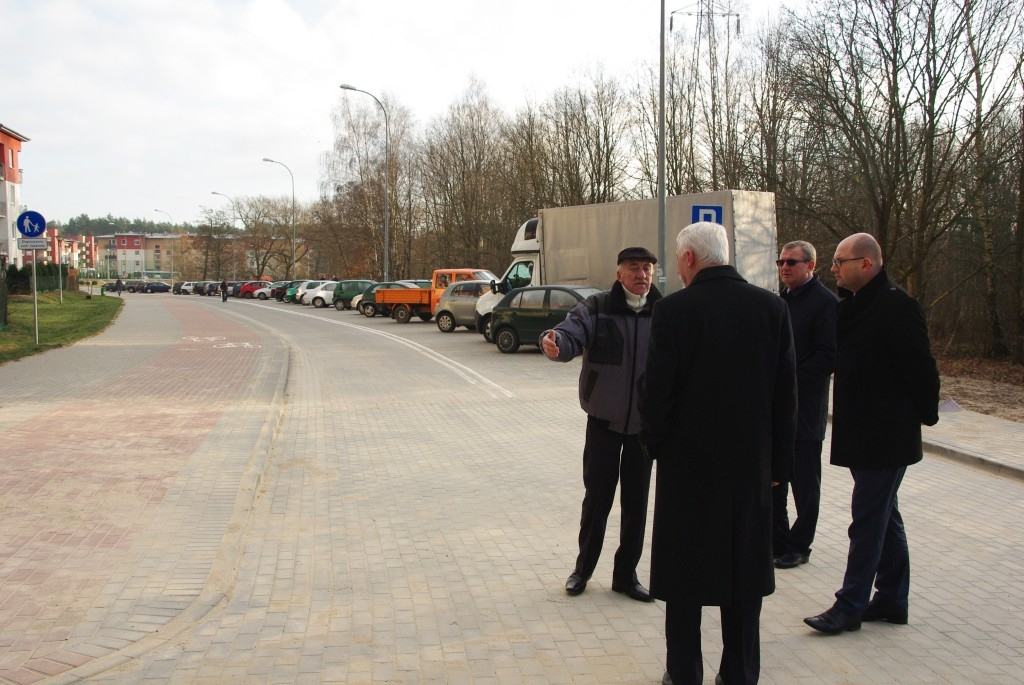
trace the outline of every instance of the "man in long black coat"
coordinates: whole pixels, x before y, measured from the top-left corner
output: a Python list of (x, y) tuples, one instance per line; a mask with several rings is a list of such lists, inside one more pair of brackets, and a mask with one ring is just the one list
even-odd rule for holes
[[(834, 380), (831, 464), (849, 468), (854, 481), (851, 507), (850, 544), (844, 581), (833, 606), (821, 614), (803, 620), (814, 629), (831, 635), (859, 629), (863, 620), (907, 624), (910, 575), (908, 544), (896, 496), (907, 466), (922, 460), (921, 425), (937, 424), (940, 380), (930, 346), (926, 324), (919, 302), (888, 279), (879, 245), (872, 235), (859, 232), (838, 243), (831, 268), (840, 288), (851, 294), (839, 304), (837, 336), (838, 354)], [(877, 593), (870, 601), (872, 585)]]
[(685, 289), (659, 300), (654, 310), (649, 351), (641, 394), (642, 438), (657, 467), (652, 549), (651, 595), (666, 602), (667, 672), (663, 681), (681, 685), (701, 684), (703, 672), (700, 639), (701, 606), (721, 606), (723, 647), (719, 676), (726, 685), (756, 684), (759, 674), (759, 620), (762, 598), (775, 590), (771, 540), (771, 485), (790, 479), (796, 426), (796, 381), (794, 343), (786, 302), (770, 292), (747, 283), (728, 262), (727, 235), (722, 225), (701, 222), (684, 228), (677, 237), (676, 264)]

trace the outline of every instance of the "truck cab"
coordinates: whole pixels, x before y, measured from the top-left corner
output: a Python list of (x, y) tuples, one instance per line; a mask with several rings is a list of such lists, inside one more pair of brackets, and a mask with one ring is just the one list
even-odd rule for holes
[(491, 282), (490, 291), (482, 294), (476, 305), (475, 328), (489, 342), (493, 342), (490, 333), (491, 311), (504, 295), (516, 288), (540, 285), (539, 278), (535, 281), (535, 277), (540, 271), (537, 267), (540, 257), (540, 248), (537, 236), (538, 218), (531, 218), (522, 224), (517, 232), (512, 248), (513, 260), (500, 279)]

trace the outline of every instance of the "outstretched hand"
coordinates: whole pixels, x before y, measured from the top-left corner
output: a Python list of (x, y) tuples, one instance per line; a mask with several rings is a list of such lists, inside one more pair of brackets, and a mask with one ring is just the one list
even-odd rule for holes
[(542, 350), (546, 356), (552, 359), (557, 359), (559, 354), (559, 348), (557, 344), (556, 335), (554, 330), (549, 330), (543, 337), (541, 341), (541, 346)]

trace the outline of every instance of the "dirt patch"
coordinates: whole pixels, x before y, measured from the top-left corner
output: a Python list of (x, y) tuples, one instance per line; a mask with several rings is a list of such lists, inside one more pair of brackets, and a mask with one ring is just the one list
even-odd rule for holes
[(941, 398), (953, 400), (965, 409), (1017, 422), (1024, 423), (1024, 365), (1015, 365), (1009, 362), (974, 358), (955, 358), (941, 357), (937, 359), (941, 378)]

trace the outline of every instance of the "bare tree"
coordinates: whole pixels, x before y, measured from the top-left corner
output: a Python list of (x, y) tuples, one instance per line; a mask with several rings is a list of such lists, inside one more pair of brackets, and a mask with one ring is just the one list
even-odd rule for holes
[(565, 88), (555, 94), (543, 109), (551, 132), (554, 183), (557, 203), (564, 205), (587, 204), (619, 200), (624, 195), (622, 185), (626, 175), (625, 138), (627, 113), (625, 96), (617, 82), (601, 75), (591, 77), (589, 84)]
[(499, 219), (501, 165), (501, 133), (505, 120), (494, 106), (480, 83), (473, 80), (460, 101), (450, 106), (446, 114), (430, 124), (423, 142), (420, 157), (420, 172), (426, 219), (426, 230), (429, 234), (429, 256), (434, 266), (479, 266), (484, 251), (485, 237), (501, 227)]

